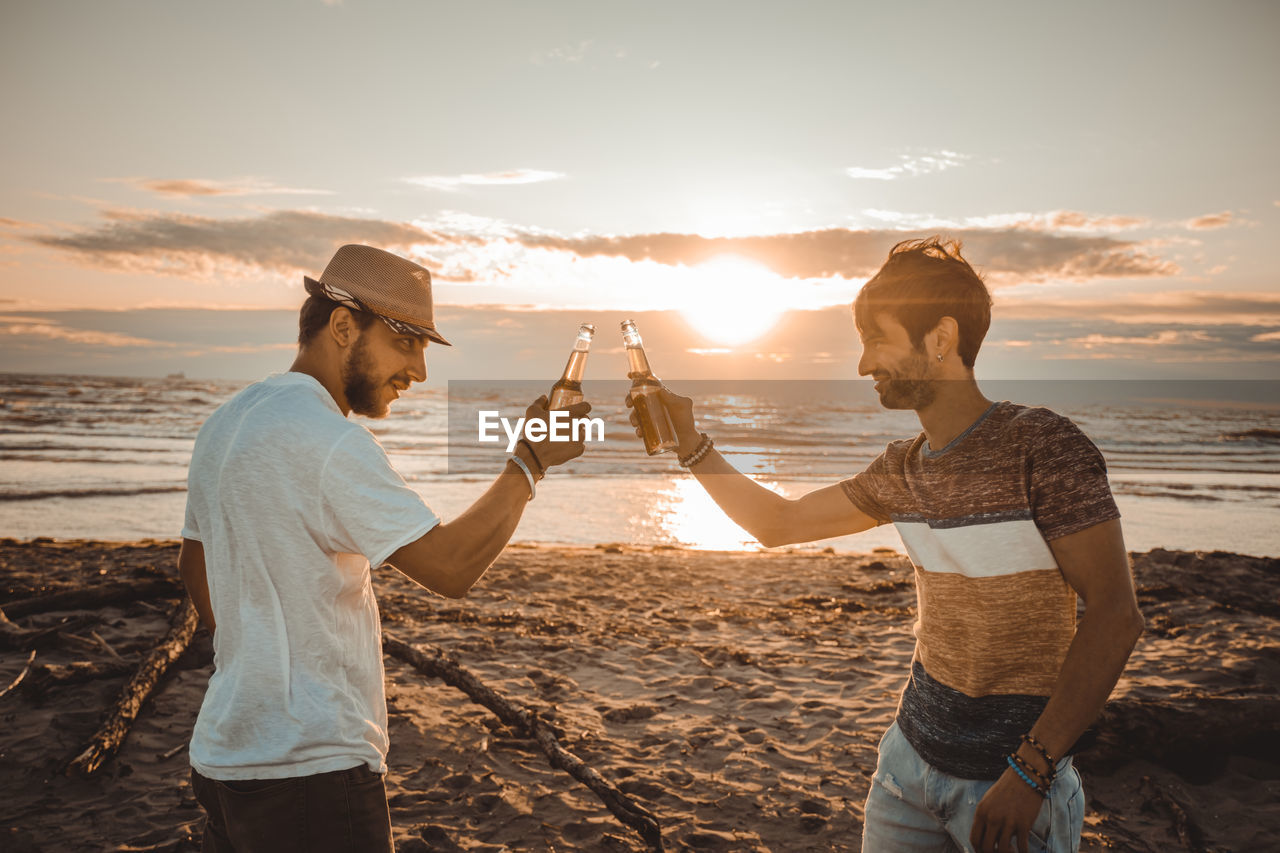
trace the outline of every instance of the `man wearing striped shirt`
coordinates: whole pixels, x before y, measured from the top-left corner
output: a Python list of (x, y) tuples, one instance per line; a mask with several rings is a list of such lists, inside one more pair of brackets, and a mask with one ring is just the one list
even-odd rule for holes
[[(979, 389), (972, 368), (990, 322), (990, 293), (954, 244), (933, 239), (900, 243), (853, 303), (863, 350), (858, 373), (871, 376), (884, 407), (915, 410), (924, 430), (914, 439), (892, 442), (864, 472), (791, 501), (737, 473), (695, 428), (691, 399), (663, 392), (680, 440), (679, 457), (727, 514), (768, 547), (855, 533), (888, 522), (895, 523), (915, 567), (918, 602), (915, 652), (895, 721), (881, 741), (879, 761), (865, 809), (864, 851), (1077, 851), (1085, 797), (1069, 754), (1114, 687), (1142, 628), (1116, 508), (1100, 452), (1071, 421), (1046, 409), (988, 400)], [(1077, 595), (1086, 607), (1077, 623)]]

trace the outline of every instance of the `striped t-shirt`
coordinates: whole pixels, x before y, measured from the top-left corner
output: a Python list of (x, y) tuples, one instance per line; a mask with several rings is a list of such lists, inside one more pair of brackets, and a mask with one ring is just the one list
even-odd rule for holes
[(1030, 730), (1044, 709), (1076, 629), (1076, 594), (1065, 580), (1046, 542), (1119, 517), (1099, 449), (1069, 420), (1046, 409), (1001, 402), (994, 404), (972, 425), (942, 449), (930, 451), (925, 434), (892, 443), (866, 470), (841, 484), (853, 504), (880, 523), (894, 522), (915, 567), (918, 607), (912, 670), (898, 708), (898, 727), (921, 756), (939, 770), (964, 779), (994, 779), (1006, 769), (1004, 756), (1018, 747), (1019, 735)]

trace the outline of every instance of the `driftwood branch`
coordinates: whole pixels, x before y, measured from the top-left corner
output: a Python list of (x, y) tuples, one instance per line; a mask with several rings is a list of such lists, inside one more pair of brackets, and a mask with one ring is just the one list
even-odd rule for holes
[(100, 728), (91, 739), (86, 749), (68, 765), (68, 773), (73, 771), (87, 777), (97, 772), (105, 762), (118, 750), (142, 706), (166, 671), (183, 653), (194, 635), (198, 622), (198, 616), (190, 600), (185, 597), (174, 610), (167, 634), (145, 658), (135, 674), (125, 686), (116, 705)]
[(22, 671), (5, 687), (0, 692), (0, 697), (2, 697), (21, 684), (31, 670), (33, 662), (37, 654), (36, 650), (32, 650)]
[(126, 675), (134, 671), (137, 667), (126, 661), (113, 661), (102, 663), (78, 661), (67, 664), (35, 664), (31, 669), (30, 677), (22, 684), (22, 694), (27, 695), (38, 695), (52, 688)]
[(26, 650), (60, 641), (62, 637), (61, 632), (76, 629), (95, 622), (95, 617), (83, 617), (65, 621), (59, 624), (39, 629), (29, 629), (23, 628), (10, 620), (4, 609), (0, 608), (0, 649), (15, 649)]
[(599, 773), (561, 745), (552, 727), (533, 711), (492, 690), (445, 652), (437, 648), (413, 646), (383, 632), (383, 648), (386, 653), (407, 663), (426, 675), (438, 678), (463, 692), (474, 701), (488, 708), (507, 725), (524, 735), (533, 737), (554, 767), (564, 770), (595, 793), (618, 819), (641, 835), (654, 851), (662, 851), (663, 845), (660, 823), (653, 814), (616, 788)]
[(164, 597), (178, 597), (183, 594), (179, 583), (166, 579), (155, 578), (134, 582), (115, 582), (95, 585), (85, 588), (47, 594), (8, 602), (3, 606), (10, 618), (20, 618), (37, 613), (65, 610), (98, 610), (106, 606)]

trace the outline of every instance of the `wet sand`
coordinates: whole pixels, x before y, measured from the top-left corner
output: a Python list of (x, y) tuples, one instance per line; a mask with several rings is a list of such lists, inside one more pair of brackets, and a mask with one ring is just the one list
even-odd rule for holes
[[(465, 601), (438, 599), (387, 568), (374, 574), (386, 630), (404, 640), (438, 645), (490, 685), (555, 722), (568, 748), (660, 817), (668, 849), (805, 851), (858, 850), (862, 811), (880, 735), (892, 719), (911, 655), (915, 597), (908, 560), (892, 551), (860, 555), (809, 552), (750, 554), (614, 547), (510, 547)], [(1133, 556), (1147, 630), (1099, 726), (1095, 745), (1079, 757), (1089, 802), (1082, 850), (1233, 851), (1277, 849), (1280, 830), (1280, 560), (1159, 550)], [(60, 769), (82, 749), (125, 682), (125, 676), (39, 691), (20, 686), (0, 700), (0, 850), (196, 850), (202, 815), (191, 794), (184, 748), (212, 665), (209, 641), (202, 631), (143, 711), (119, 754), (92, 780), (65, 777)], [(640, 837), (615, 820), (596, 797), (466, 696), (388, 656), (386, 662), (391, 739), (388, 786), (398, 851), (644, 850)], [(176, 577), (176, 543), (7, 542), (0, 542), (0, 602), (115, 580)], [(86, 611), (52, 611), (14, 619), (23, 628), (47, 627), (68, 616), (95, 615), (99, 621), (39, 651), (36, 662), (111, 661), (113, 652), (132, 662), (164, 634), (173, 602), (162, 598)], [(1, 651), (0, 690), (23, 668), (28, 652)]]

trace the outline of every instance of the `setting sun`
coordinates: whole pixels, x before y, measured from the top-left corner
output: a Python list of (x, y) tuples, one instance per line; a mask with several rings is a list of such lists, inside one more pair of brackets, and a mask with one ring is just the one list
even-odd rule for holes
[(777, 275), (763, 265), (737, 256), (727, 255), (697, 266), (692, 271), (692, 282), (681, 313), (694, 329), (713, 342), (730, 346), (739, 345), (758, 338), (775, 325), (784, 309), (780, 297), (782, 283)]

